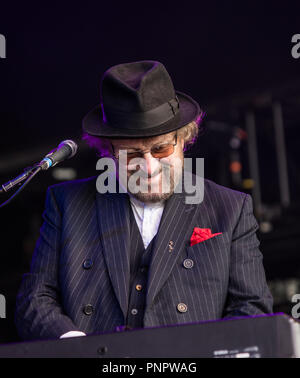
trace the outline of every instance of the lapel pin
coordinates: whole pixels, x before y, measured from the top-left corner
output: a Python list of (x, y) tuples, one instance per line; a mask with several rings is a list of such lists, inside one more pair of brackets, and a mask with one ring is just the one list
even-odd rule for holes
[(169, 253), (170, 251), (171, 253), (174, 248), (174, 243), (171, 239), (171, 242), (170, 240), (168, 245), (169, 249)]

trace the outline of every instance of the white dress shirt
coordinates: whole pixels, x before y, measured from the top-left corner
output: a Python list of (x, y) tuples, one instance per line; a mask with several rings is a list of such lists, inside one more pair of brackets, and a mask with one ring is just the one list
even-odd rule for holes
[(153, 238), (157, 233), (164, 208), (165, 202), (163, 201), (155, 203), (145, 203), (138, 200), (134, 196), (130, 195), (130, 199), (131, 205), (135, 218), (137, 224), (144, 244), (145, 249), (147, 248)]

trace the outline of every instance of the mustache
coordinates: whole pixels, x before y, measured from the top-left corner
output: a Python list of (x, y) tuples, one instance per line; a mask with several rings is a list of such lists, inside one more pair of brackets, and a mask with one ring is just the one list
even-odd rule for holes
[(138, 172), (139, 172), (139, 176), (142, 178), (146, 179), (146, 178), (148, 179), (152, 178), (156, 176), (162, 172), (162, 168), (158, 168), (160, 169), (155, 170), (153, 173), (149, 174), (141, 169), (137, 169), (130, 171), (130, 176), (135, 173)]

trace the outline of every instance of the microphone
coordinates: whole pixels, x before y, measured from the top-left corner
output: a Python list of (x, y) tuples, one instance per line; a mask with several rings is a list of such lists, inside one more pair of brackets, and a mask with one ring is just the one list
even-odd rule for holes
[(41, 170), (46, 170), (67, 159), (71, 158), (76, 154), (78, 147), (76, 143), (74, 141), (70, 140), (65, 140), (60, 143), (57, 148), (53, 150), (48, 154), (45, 157), (38, 165), (43, 169)]
[(17, 185), (22, 183), (25, 180), (29, 178), (34, 171), (45, 170), (50, 168), (63, 161), (72, 157), (76, 154), (78, 147), (76, 143), (71, 140), (65, 140), (58, 145), (58, 147), (53, 150), (48, 154), (45, 157), (40, 163), (36, 164), (32, 167), (27, 168), (25, 171), (14, 179), (9, 181), (2, 185), (0, 185), (0, 193), (7, 192), (11, 189)]

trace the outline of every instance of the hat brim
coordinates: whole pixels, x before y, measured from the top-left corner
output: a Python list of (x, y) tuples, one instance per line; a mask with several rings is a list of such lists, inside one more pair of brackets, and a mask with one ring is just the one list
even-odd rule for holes
[(180, 111), (174, 118), (158, 126), (152, 128), (130, 129), (117, 128), (104, 122), (101, 106), (99, 104), (91, 110), (83, 119), (83, 131), (90, 135), (113, 138), (133, 138), (148, 137), (160, 135), (176, 130), (195, 120), (201, 114), (201, 110), (199, 104), (189, 96), (181, 92), (176, 91), (180, 106)]

